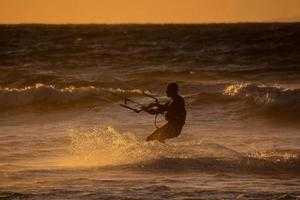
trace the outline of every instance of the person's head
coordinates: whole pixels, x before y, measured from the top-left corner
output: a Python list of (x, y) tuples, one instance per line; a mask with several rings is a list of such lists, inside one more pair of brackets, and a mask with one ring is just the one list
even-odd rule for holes
[(166, 93), (168, 97), (173, 97), (178, 95), (178, 92), (179, 88), (177, 84), (175, 83), (171, 83), (169, 84), (168, 84), (167, 88)]

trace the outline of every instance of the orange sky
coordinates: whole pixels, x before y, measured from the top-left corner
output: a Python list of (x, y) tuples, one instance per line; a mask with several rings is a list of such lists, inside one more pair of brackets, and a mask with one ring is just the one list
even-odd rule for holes
[(191, 23), (224, 22), (261, 21), (288, 19), (294, 19), (296, 16), (300, 22), (300, 0), (0, 0), (0, 23)]

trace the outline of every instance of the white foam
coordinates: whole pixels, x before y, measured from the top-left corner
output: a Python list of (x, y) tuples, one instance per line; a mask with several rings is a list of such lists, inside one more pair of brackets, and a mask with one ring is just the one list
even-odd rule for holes
[(273, 86), (257, 85), (246, 83), (243, 83), (239, 84), (235, 84), (231, 85), (224, 89), (224, 90), (223, 94), (226, 95), (245, 99), (250, 101), (258, 105), (285, 105), (293, 103), (298, 102), (300, 101), (300, 90), (298, 89), (293, 90), (291, 89), (286, 88), (282, 88), (276, 85)]
[(37, 83), (36, 85), (22, 88), (0, 88), (0, 109), (8, 108), (19, 107), (27, 105), (34, 105), (32, 106), (40, 105), (40, 106), (52, 104), (59, 105), (63, 104), (76, 103), (82, 101), (88, 100), (95, 101), (102, 101), (110, 103), (117, 100), (121, 98), (113, 95), (114, 94), (122, 93), (122, 95), (137, 95), (142, 93), (142, 91), (138, 89), (128, 90), (124, 90), (120, 88), (97, 88), (93, 86), (79, 87), (70, 86), (62, 88), (59, 88), (53, 85), (48, 85)]

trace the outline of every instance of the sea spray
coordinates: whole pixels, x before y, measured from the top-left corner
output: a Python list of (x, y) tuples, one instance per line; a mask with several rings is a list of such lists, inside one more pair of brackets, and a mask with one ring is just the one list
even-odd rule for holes
[(181, 173), (191, 171), (231, 172), (234, 173), (256, 173), (260, 174), (265, 173), (273, 173), (298, 174), (298, 167), (300, 160), (297, 152), (275, 151), (252, 151), (245, 153), (241, 153), (225, 146), (207, 141), (199, 141), (172, 143), (166, 145), (158, 142), (146, 142), (139, 139), (133, 134), (128, 132), (121, 134), (110, 126), (106, 128), (95, 128), (87, 130), (70, 130), (70, 134), (71, 156), (65, 159), (65, 167), (73, 167), (77, 168), (86, 167), (108, 167), (134, 169), (146, 170), (159, 172), (164, 171)]
[(153, 143), (147, 143), (138, 139), (135, 135), (131, 133), (127, 133), (121, 134), (115, 130), (111, 126), (106, 128), (96, 128), (88, 130), (76, 130), (74, 129), (70, 130), (70, 139), (73, 157), (75, 162), (80, 166), (104, 166), (132, 164), (146, 161), (155, 159), (159, 156), (163, 149), (162, 145), (157, 144), (157, 142)]

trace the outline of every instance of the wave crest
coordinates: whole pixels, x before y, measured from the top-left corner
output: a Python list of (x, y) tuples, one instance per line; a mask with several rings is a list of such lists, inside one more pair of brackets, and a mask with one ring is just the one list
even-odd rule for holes
[(230, 96), (234, 97), (245, 98), (248, 100), (250, 100), (256, 104), (261, 105), (271, 104), (284, 103), (289, 101), (292, 100), (300, 99), (300, 90), (293, 90), (282, 88), (278, 86), (268, 87), (269, 86), (260, 85), (256, 85), (245, 83), (241, 83), (243, 84), (234, 84), (229, 86), (224, 90), (224, 94)]
[(58, 88), (53, 85), (46, 85), (37, 83), (35, 86), (30, 86), (22, 88), (0, 88), (0, 102), (1, 100), (0, 109), (4, 110), (18, 107), (18, 108), (26, 106), (41, 107), (50, 106), (59, 108), (68, 106), (72, 105), (88, 105), (91, 103), (101, 102), (102, 103), (112, 103), (120, 100), (125, 97), (129, 96), (133, 96), (142, 94), (142, 91), (138, 89), (128, 90), (109, 88), (97, 88), (93, 86), (82, 87), (78, 87), (70, 86), (62, 88)]
[(242, 84), (234, 84), (229, 86), (224, 90), (223, 95), (229, 96), (243, 100), (255, 106), (259, 111), (263, 111), (264, 113), (278, 116), (284, 116), (284, 114), (288, 114), (291, 117), (297, 117), (300, 110), (300, 89), (294, 89), (282, 88), (278, 86), (273, 86), (257, 85), (244, 83)]

